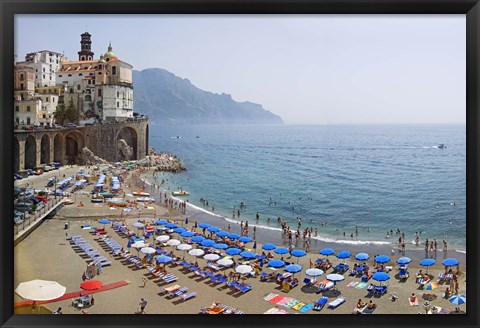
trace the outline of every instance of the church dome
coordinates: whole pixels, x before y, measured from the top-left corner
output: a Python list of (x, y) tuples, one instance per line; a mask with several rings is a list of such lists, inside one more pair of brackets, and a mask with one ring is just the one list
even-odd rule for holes
[(105, 58), (116, 58), (117, 56), (113, 53), (111, 44), (110, 42), (108, 49), (108, 50), (104, 55)]

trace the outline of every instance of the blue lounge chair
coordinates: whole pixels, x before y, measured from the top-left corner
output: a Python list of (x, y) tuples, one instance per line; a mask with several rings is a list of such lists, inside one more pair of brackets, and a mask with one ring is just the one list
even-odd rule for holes
[(183, 301), (185, 301), (189, 299), (197, 296), (197, 293), (195, 292), (189, 292), (191, 293), (180, 295), (180, 297), (181, 297)]
[(187, 287), (183, 287), (173, 292), (168, 294), (167, 297), (172, 298), (177, 297), (175, 296), (180, 296), (187, 292), (188, 290), (188, 288)]
[(324, 296), (323, 295), (314, 305), (313, 310), (317, 311), (321, 311), (325, 305), (328, 301), (328, 298)]

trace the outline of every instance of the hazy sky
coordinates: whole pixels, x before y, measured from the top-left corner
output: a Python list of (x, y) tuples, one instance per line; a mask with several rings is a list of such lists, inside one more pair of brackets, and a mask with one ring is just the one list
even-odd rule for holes
[(70, 59), (77, 60), (80, 47), (80, 34), (87, 30), (92, 36), (92, 48), (96, 58), (106, 51), (110, 40), (117, 56), (140, 70), (154, 67), (163, 68), (182, 78), (187, 78), (199, 88), (216, 93), (229, 93), (236, 101), (249, 101), (262, 104), (264, 108), (281, 116), (287, 124), (409, 123), (466, 123), (466, 36), (464, 15), (266, 15), (17, 15), (15, 23), (15, 53), (21, 61), (26, 53), (45, 49), (65, 53)]

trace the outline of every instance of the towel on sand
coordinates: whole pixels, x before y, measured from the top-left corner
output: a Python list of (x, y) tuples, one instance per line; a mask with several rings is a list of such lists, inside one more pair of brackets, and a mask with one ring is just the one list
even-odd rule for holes
[(284, 298), (279, 300), (276, 304), (279, 305), (284, 305), (292, 301), (293, 299), (293, 298), (285, 296), (284, 297)]
[(277, 296), (278, 296), (278, 294), (272, 293), (268, 294), (268, 295), (264, 297), (264, 300), (268, 301)]
[(314, 306), (311, 304), (307, 304), (303, 306), (299, 311), (299, 312), (304, 313), (313, 308)]
[(293, 299), (295, 300), (292, 300), (286, 304), (284, 306), (288, 308), (292, 308), (293, 307), (299, 303), (300, 303), (300, 301)]
[(302, 307), (306, 305), (305, 303), (301, 302), (292, 307), (292, 309), (297, 310), (297, 311), (301, 309)]
[(278, 304), (276, 303), (281, 300), (286, 296), (281, 295), (278, 295), (268, 301), (271, 303)]
[(347, 286), (348, 287), (354, 287), (359, 283), (355, 281), (350, 282)]
[(360, 282), (359, 284), (354, 287), (357, 289), (359, 289), (366, 288), (367, 284), (366, 282)]

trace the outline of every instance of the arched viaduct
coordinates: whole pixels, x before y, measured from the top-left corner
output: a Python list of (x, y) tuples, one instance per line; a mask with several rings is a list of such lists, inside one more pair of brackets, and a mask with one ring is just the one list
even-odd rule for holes
[[(129, 122), (111, 123), (101, 125), (83, 126), (75, 128), (49, 129), (34, 131), (14, 131), (14, 172), (36, 167), (53, 162), (59, 162), (63, 165), (75, 163), (77, 157), (83, 147), (87, 147), (96, 155), (108, 161), (136, 160), (145, 158), (148, 150), (148, 119), (142, 119)], [(126, 159), (125, 153), (121, 151), (119, 144), (121, 138), (134, 150)]]

